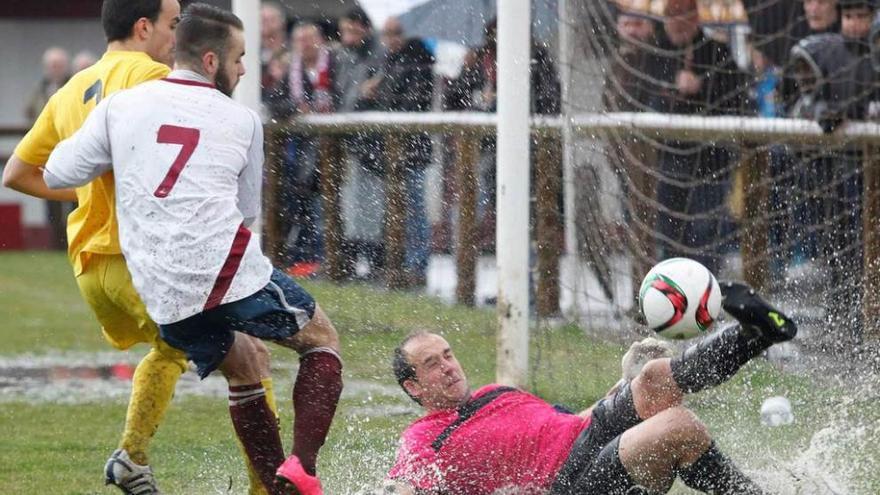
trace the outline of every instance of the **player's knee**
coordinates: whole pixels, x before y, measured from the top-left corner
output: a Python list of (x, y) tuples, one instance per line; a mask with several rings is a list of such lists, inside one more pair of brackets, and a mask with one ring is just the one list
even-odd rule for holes
[(254, 362), (259, 369), (262, 376), (269, 376), (270, 370), (270, 353), (268, 348), (262, 340), (253, 340), (252, 343), (253, 348), (252, 351), (254, 358)]
[(691, 458), (693, 454), (704, 451), (712, 441), (706, 426), (693, 412), (683, 407), (679, 406), (668, 409), (663, 412), (664, 437), (669, 448), (674, 449), (684, 458)]
[(184, 356), (178, 356), (180, 355), (169, 358), (169, 360), (175, 365), (176, 365), (180, 372), (182, 374), (186, 372), (188, 368), (188, 359)]
[(221, 372), (231, 385), (244, 384), (250, 384), (259, 382), (262, 378), (259, 368), (252, 365), (254, 364), (240, 361), (232, 361), (226, 360), (220, 367)]
[(232, 347), (226, 355), (219, 368), (230, 384), (247, 384), (259, 382), (263, 378), (259, 361), (257, 343), (260, 341), (243, 335), (237, 335)]
[(319, 346), (320, 347), (332, 350), (337, 356), (340, 352), (340, 345), (339, 338), (334, 329), (330, 335), (329, 334), (323, 345)]
[(302, 329), (295, 339), (297, 352), (301, 354), (308, 352), (310, 350), (318, 348), (330, 349), (338, 355), (340, 351), (340, 346), (338, 333), (330, 320), (320, 307), (316, 306), (314, 315), (310, 322)]
[(672, 377), (668, 359), (652, 359), (645, 364), (637, 377), (641, 377), (642, 381), (651, 387), (660, 390), (667, 388), (670, 384), (674, 384)]
[(694, 412), (683, 406), (679, 406), (668, 409), (666, 413), (670, 431), (683, 436), (704, 436), (708, 434), (705, 424), (698, 418)]
[(682, 395), (674, 381), (668, 359), (653, 359), (646, 363), (639, 374), (633, 381), (632, 387), (638, 411), (643, 418), (650, 417), (666, 409), (680, 405), (682, 400)]
[(178, 367), (181, 373), (184, 373), (187, 369), (187, 363), (188, 361), (185, 354), (181, 351), (162, 342), (160, 342), (150, 351), (158, 359), (170, 363)]
[(309, 343), (301, 347), (298, 351), (301, 354), (305, 353), (311, 350), (320, 348), (323, 349), (328, 349), (339, 355), (340, 351), (340, 346), (339, 339), (334, 330), (331, 332), (322, 333), (320, 338), (316, 339), (311, 339)]

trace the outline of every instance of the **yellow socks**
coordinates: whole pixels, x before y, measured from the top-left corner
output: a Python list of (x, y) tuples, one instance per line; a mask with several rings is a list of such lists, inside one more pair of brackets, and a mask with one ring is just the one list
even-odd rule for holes
[(171, 357), (153, 348), (139, 363), (134, 373), (131, 396), (127, 412), (126, 421), (120, 448), (125, 449), (134, 463), (144, 465), (148, 464), (147, 453), (148, 446), (164, 416), (172, 399), (177, 381), (186, 367), (186, 360), (182, 353), (177, 357)]
[(274, 414), (277, 419), (278, 417), (278, 410), (276, 401), (274, 393), (273, 382), (272, 377), (269, 377), (261, 379), (261, 383), (265, 391), (265, 395), (267, 403), (270, 408)]

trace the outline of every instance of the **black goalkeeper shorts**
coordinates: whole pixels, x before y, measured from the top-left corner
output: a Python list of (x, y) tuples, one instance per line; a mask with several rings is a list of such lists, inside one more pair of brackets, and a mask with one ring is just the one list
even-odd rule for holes
[(620, 387), (618, 392), (609, 397), (600, 400), (592, 410), (590, 426), (578, 436), (550, 491), (550, 495), (573, 495), (572, 490), (578, 480), (592, 469), (602, 449), (625, 431), (639, 424), (641, 420), (636, 412), (633, 404), (632, 393), (628, 383)]

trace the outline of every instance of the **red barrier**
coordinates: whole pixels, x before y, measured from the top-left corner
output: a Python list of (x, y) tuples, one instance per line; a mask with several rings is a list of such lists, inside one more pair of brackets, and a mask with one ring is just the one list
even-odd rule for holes
[(17, 204), (0, 204), (0, 250), (20, 250), (24, 248), (24, 241), (21, 206)]

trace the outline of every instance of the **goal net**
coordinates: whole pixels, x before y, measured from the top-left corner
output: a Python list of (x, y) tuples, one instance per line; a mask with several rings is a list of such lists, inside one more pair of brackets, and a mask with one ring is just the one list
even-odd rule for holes
[[(863, 204), (869, 204), (874, 145), (869, 138), (858, 141), (845, 137), (846, 122), (872, 120), (877, 109), (870, 26), (875, 15), (870, 2), (849, 2), (843, 11), (831, 0), (568, 0), (564, 7), (559, 66), (564, 84), (562, 112), (566, 116), (588, 113), (654, 114), (670, 131), (627, 125), (595, 132), (578, 132), (567, 143), (571, 174), (566, 176), (575, 198), (573, 216), (578, 263), (573, 276), (563, 276), (563, 306), (600, 325), (613, 325), (623, 313), (637, 318), (637, 292), (642, 278), (656, 261), (680, 255), (700, 261), (720, 278), (744, 279), (766, 291), (805, 321), (833, 328), (834, 341), (852, 344), (864, 338), (865, 270), (874, 264)], [(708, 130), (720, 115), (765, 119), (806, 119), (823, 130), (778, 141), (757, 135), (752, 139), (708, 139), (675, 131), (676, 119), (669, 116), (703, 116)], [(804, 122), (784, 120), (793, 127)]]

